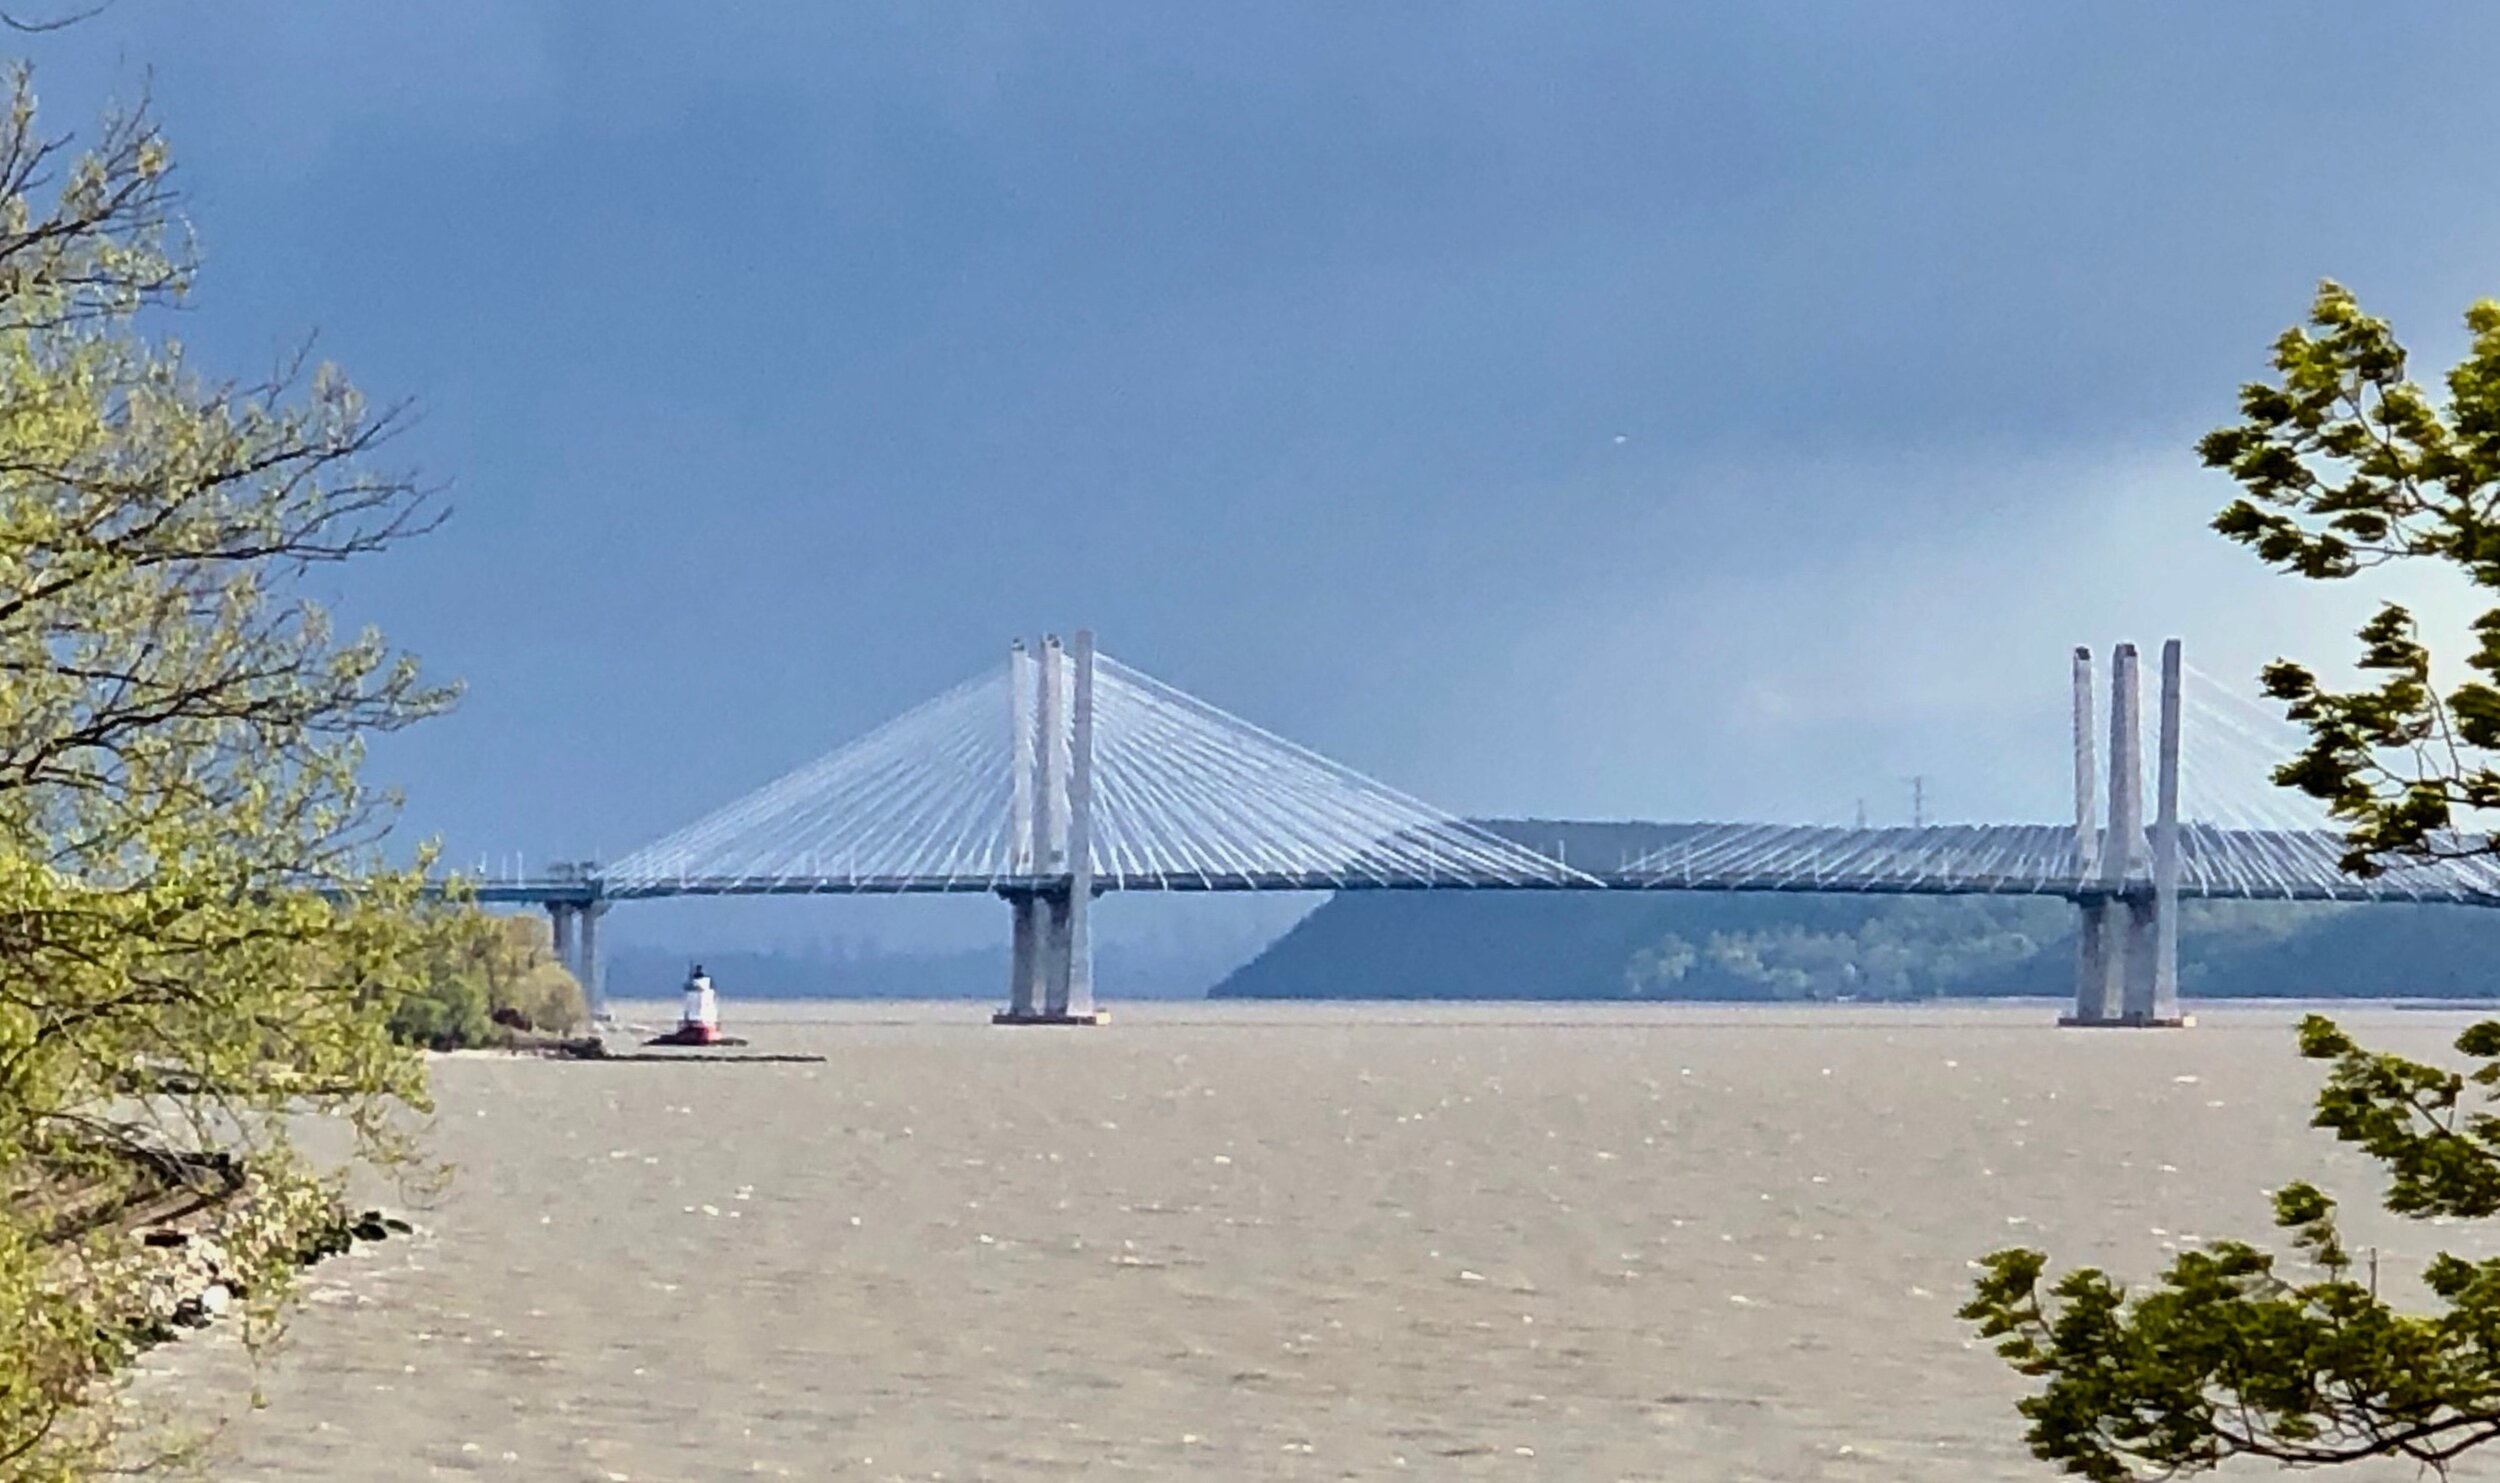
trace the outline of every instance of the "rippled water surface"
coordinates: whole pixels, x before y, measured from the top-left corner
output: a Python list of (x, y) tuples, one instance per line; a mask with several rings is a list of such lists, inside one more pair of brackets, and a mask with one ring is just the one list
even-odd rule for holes
[[(253, 1412), (232, 1339), (210, 1334), (163, 1351), (144, 1387), (201, 1416), (235, 1412), (211, 1471), (227, 1479), (1206, 1478), (2037, 1479), (2010, 1406), (2020, 1386), (1954, 1319), (1973, 1255), (2014, 1241), (2140, 1274), (2192, 1237), (2263, 1231), (2268, 1186), (2304, 1174), (2363, 1198), (2367, 1168), (2304, 1126), (2316, 1072), (2291, 1054), (2292, 1009), (2225, 1010), (2189, 1033), (2057, 1032), (2051, 1006), (1796, 1010), (1600, 1007), (1144, 1006), (1101, 1030), (992, 1029), (976, 1006), (782, 1008), (739, 1025), (761, 1049), (823, 1052), (821, 1066), (566, 1065), (458, 1058), (437, 1065), (441, 1148), (461, 1171), (415, 1237), (325, 1265)], [(2365, 1008), (2343, 1016), (2388, 1047), (2435, 1054), (2466, 1017)], [(2394, 1273), (2442, 1241), (2472, 1251), (2476, 1231), (2356, 1222)]]

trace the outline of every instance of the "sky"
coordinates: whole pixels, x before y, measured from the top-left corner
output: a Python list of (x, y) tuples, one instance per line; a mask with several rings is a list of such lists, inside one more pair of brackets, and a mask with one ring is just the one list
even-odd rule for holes
[[(2500, 292), (2499, 7), (2259, 3), (1514, 4), (729, 4), (121, 0), (68, 31), (20, 38), (52, 127), (76, 130), (146, 86), (174, 146), (204, 268), (179, 332), (202, 363), (251, 372), (308, 334), (376, 400), (411, 399), (422, 415), (391, 456), (445, 488), (455, 516), (441, 532), (346, 579), (337, 601), (468, 686), (457, 713), (376, 746), (372, 767), (455, 859), (616, 857), (976, 672), (1014, 636), (1089, 626), (1125, 661), (1457, 812), (1571, 817), (1906, 818), (1913, 775), (1939, 818), (2054, 818), (2066, 810), (2065, 671), (2071, 646), (2182, 636), (2200, 669), (2243, 678), (2277, 652), (2334, 660), (2370, 595), (2274, 576), (2203, 528), (2232, 490), (2192, 453), (2327, 275), (2394, 320), (2428, 374), (2453, 358), (2465, 304)], [(804, 936), (904, 918), (814, 905), (615, 929)]]

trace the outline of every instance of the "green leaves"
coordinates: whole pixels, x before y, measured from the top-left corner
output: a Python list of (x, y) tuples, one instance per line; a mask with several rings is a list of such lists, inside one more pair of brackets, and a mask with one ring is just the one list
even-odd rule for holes
[(420, 900), (417, 871), (384, 869), (376, 846), (389, 812), (359, 781), (363, 737), (436, 713), (451, 699), (375, 633), (342, 639), (301, 590), (305, 571), (383, 550), (432, 523), (423, 490), (372, 462), (396, 425), (329, 367), (288, 366), (257, 384), (209, 379), (149, 326), (189, 281), (161, 138), (144, 114), (116, 119), (74, 160), (39, 130), (22, 71), (0, 131), (0, 1474), (46, 1479), (91, 1476), (114, 1432), (102, 1378), (127, 1354), (111, 1319), (128, 1300), (116, 1231), (60, 1217), (120, 1188), (170, 1149), (248, 1154), (274, 1230), (320, 1200), (331, 1174), (294, 1157), (288, 1120), (312, 1112), (346, 1125), (361, 1157), (388, 1164), (411, 1153), (404, 1113), (425, 1110), (422, 1061), (391, 1035), (393, 1016), (427, 989), (433, 944), (492, 931), (461, 906)]
[(2314, 577), (2341, 577), (2386, 556), (2452, 548), (2470, 535), (2436, 499), (2471, 491), (2475, 474), (2447, 421), (2405, 375), (2406, 356), (2386, 322), (2363, 313), (2346, 289), (2327, 281), (2313, 301), (2309, 329), (2294, 327), (2277, 340), (2272, 361), (2280, 380), (2248, 384), (2240, 395), (2241, 424), (2209, 433), (2198, 448), (2207, 465), (2227, 470), (2248, 492), (2216, 518), (2216, 529), (2256, 548), (2265, 560)]
[(517, 1012), (530, 1028), (553, 1032), (579, 1025), (588, 1015), (582, 992), (570, 973), (552, 960), (551, 929), (543, 918), (448, 912), (427, 916), (412, 947), (418, 970), (413, 989), (393, 1000), (387, 1020), (391, 1034), (400, 1042), (444, 1050), (506, 1043), (510, 1039), (493, 1017), (499, 1012)]
[[(2365, 314), (2341, 285), (2322, 283), (2305, 326), (2286, 331), (2273, 348), (2275, 380), (2242, 387), (2239, 423), (2210, 433), (2197, 446), (2206, 465), (2227, 471), (2243, 491), (2214, 518), (2213, 527), (2276, 567), (2312, 578), (2338, 579), (2386, 562), (2424, 557), (2453, 565), (2474, 585), (2500, 592), (2500, 304), (2484, 300), (2468, 309), (2469, 353), (2449, 374), (2444, 408), (2406, 375), (2406, 355), (2387, 322)], [(2327, 691), (2305, 667), (2281, 661), (2266, 671), (2266, 686), (2311, 733), (2311, 744), (2277, 771), (2276, 781), (2320, 799), (2347, 828), (2346, 868), (2363, 876), (2381, 872), (2387, 859), (2487, 852), (2494, 842), (2474, 816), (2500, 806), (2500, 606), (2477, 619), (2467, 665), (2473, 677), (2442, 695), (2411, 612), (2391, 603), (2361, 628), (2359, 666), (2371, 685), (2348, 692)]]
[[(2401, 1314), (2378, 1296), (2375, 1264), (2363, 1280), (2337, 1226), (2335, 1202), (2313, 1185), (2296, 1181), (2274, 1193), (2273, 1217), (2310, 1273), (2304, 1282), (2282, 1277), (2271, 1254), (2234, 1240), (2179, 1255), (2151, 1288), (2132, 1294), (2095, 1269), (2077, 1269), (2043, 1290), (2048, 1258), (2026, 1249), (1991, 1254), (1962, 1313), (2017, 1371), (2043, 1383), (2021, 1406), (2033, 1452), (2076, 1475), (2106, 1481), (2200, 1471), (2241, 1454), (2301, 1465), (2392, 1455), (2435, 1467), (2500, 1436), (2500, 1262), (2436, 1256), (2422, 1274), (2440, 1309), (2428, 1315)], [(2370, 1154), (2390, 1172), (2386, 1208), (2407, 1216), (2483, 1218), (2500, 1211), (2500, 1123), (2466, 1104), (2469, 1083), (2488, 1091), (2500, 1078), (2500, 1021), (2479, 1023), (2458, 1037), (2457, 1050), (2482, 1064), (2467, 1074), (2364, 1049), (2324, 1016), (2309, 1015), (2297, 1029), (2301, 1055), (2332, 1063), (2312, 1121)]]
[(2313, 1123), (2362, 1148), (2390, 1172), (2387, 1208), (2403, 1215), (2484, 1218), (2500, 1213), (2500, 1119), (2463, 1105), (2469, 1080), (2487, 1091), (2500, 1081), (2500, 1023), (2482, 1022), (2458, 1037), (2457, 1050), (2482, 1063), (2469, 1075), (2342, 1043), (2332, 1056), (2334, 1066), (2318, 1098)]

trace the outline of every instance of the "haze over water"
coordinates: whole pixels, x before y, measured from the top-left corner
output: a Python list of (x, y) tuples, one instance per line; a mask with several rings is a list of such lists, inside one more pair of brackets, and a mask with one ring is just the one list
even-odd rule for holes
[[(2193, 1238), (2266, 1233), (2266, 1190), (2308, 1176), (2349, 1201), (2354, 1246), (2379, 1245), (2390, 1282), (2444, 1241), (2464, 1255), (2492, 1249), (2477, 1228), (2408, 1226), (2377, 1215), (2370, 1169), (2305, 1125), (2317, 1070), (2292, 1055), (2293, 1007), (2210, 1010), (2190, 1033), (2056, 1032), (2051, 1005), (1877, 1007), (1130, 1005), (1102, 1032), (1001, 1032), (970, 1005), (755, 1006), (737, 1025), (762, 1049), (822, 1051), (822, 1066), (566, 1065), (464, 1057), (437, 1065), (441, 1150), (462, 1168), (420, 1235), (325, 1265), (265, 1386), (273, 1405), (235, 1420), (212, 1473), (232, 1480), (894, 1478), (2048, 1479), (2020, 1444), (2019, 1383), (1955, 1318), (1975, 1255), (2017, 1241), (2142, 1277)], [(143, 1390), (186, 1409), (239, 1404), (244, 1371), (228, 1333), (158, 1350)], [(2380, 1046), (2436, 1057), (2468, 1016), (2342, 1005), (2335, 1013)]]

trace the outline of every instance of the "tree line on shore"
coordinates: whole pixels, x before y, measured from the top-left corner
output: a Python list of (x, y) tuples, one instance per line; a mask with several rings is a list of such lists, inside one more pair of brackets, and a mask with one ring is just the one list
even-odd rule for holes
[[(1659, 893), (1615, 894), (1352, 893), (1332, 900), (1212, 990), (1218, 998), (1524, 998), (1796, 1002), (2068, 995), (2072, 993), (2076, 956), (2074, 909), (2059, 899)], [(2190, 998), (2343, 997), (2474, 998), (2500, 994), (2486, 966), (2500, 934), (2500, 911), (2448, 906), (2188, 902), (2182, 910), (2182, 984)]]

